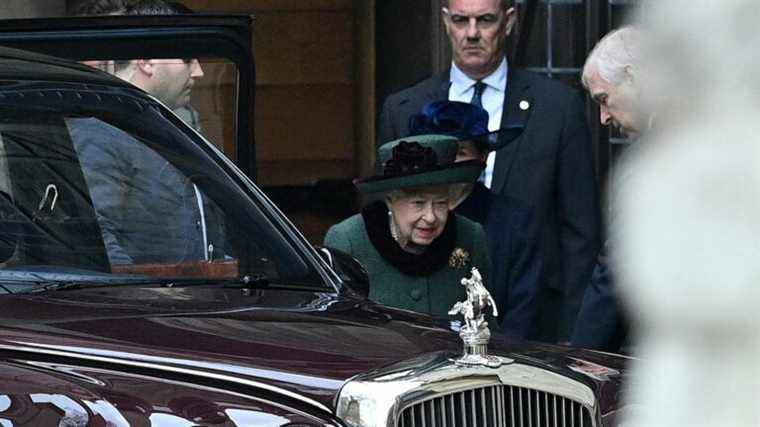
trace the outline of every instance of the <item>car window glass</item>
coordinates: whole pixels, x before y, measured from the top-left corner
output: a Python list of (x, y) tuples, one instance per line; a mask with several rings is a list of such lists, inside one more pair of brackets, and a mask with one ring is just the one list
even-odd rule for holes
[(117, 76), (145, 90), (163, 103), (192, 128), (200, 133), (209, 141), (215, 145), (234, 161), (237, 153), (235, 148), (236, 122), (235, 118), (238, 82), (237, 66), (228, 59), (221, 58), (201, 57), (203, 58), (165, 58), (118, 60), (102, 59), (90, 59), (81, 62), (85, 64)]
[[(153, 105), (125, 95), (87, 88), (79, 90), (17, 90), (0, 103), (0, 282), (11, 273), (26, 272), (37, 276), (82, 274), (92, 280), (109, 276), (159, 278), (229, 279), (246, 275), (266, 276), (270, 279), (325, 288), (319, 276), (255, 202), (232, 178), (201, 143), (174, 126), (175, 117)], [(13, 106), (7, 105), (8, 98), (16, 99)]]

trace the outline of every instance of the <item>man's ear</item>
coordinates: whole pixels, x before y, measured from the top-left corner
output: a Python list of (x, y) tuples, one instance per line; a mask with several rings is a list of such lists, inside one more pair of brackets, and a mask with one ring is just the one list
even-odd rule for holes
[(449, 21), (447, 18), (449, 12), (447, 8), (442, 6), (441, 11), (441, 16), (444, 26), (445, 31), (448, 37), (450, 35)]
[(155, 65), (153, 59), (138, 59), (134, 61), (136, 67), (140, 72), (149, 76), (152, 76), (155, 71)]
[(505, 37), (509, 36), (513, 30), (515, 26), (517, 19), (517, 12), (515, 7), (511, 7), (505, 11)]
[(630, 65), (626, 65), (624, 68), (625, 75), (626, 77), (626, 81), (627, 81), (632, 84), (635, 84), (635, 77), (636, 71), (634, 67)]

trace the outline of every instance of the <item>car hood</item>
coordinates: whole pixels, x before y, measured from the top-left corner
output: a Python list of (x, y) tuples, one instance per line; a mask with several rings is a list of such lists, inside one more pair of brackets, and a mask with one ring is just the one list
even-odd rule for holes
[[(151, 288), (120, 287), (48, 292), (43, 294), (11, 295), (0, 297), (0, 349), (3, 359), (107, 368), (116, 371), (213, 385), (221, 389), (254, 390), (283, 396), (297, 403), (332, 412), (337, 394), (345, 381), (359, 374), (431, 352), (450, 352), (452, 357), (461, 351), (462, 344), (457, 334), (438, 326), (428, 317), (380, 306), (367, 301), (328, 293), (276, 290), (252, 291), (221, 287)], [(490, 352), (577, 378), (607, 398), (599, 404), (603, 415), (615, 407), (625, 359), (611, 355), (547, 345), (513, 342), (498, 334), (491, 341)], [(72, 376), (67, 380), (77, 384), (82, 380)]]

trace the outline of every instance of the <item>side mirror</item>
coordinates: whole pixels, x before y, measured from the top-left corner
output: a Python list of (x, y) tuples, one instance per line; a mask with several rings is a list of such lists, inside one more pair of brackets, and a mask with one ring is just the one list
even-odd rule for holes
[(366, 298), (369, 294), (369, 277), (367, 272), (363, 265), (356, 259), (350, 255), (342, 251), (333, 248), (319, 247), (318, 251), (322, 257), (333, 269), (340, 277), (349, 288), (358, 294)]

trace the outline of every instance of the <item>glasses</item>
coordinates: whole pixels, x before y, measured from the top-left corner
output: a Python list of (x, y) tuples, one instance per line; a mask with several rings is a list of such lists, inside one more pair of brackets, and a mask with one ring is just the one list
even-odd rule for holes
[(501, 15), (501, 12), (487, 13), (475, 16), (456, 14), (451, 13), (448, 8), (444, 7), (442, 10), (444, 14), (448, 17), (450, 21), (455, 27), (463, 29), (470, 25), (471, 20), (475, 20), (475, 24), (478, 29), (483, 30), (491, 29), (499, 24)]

